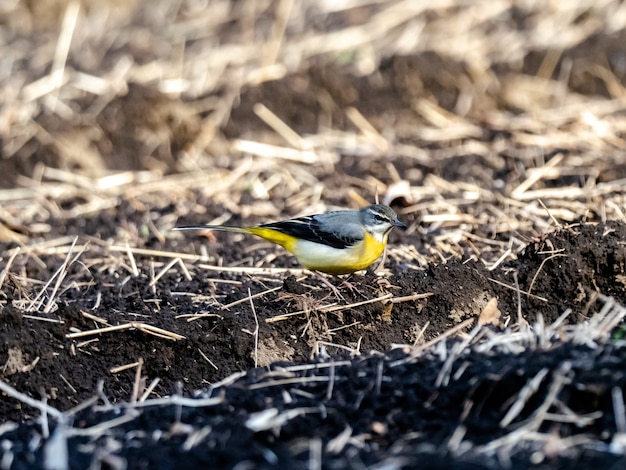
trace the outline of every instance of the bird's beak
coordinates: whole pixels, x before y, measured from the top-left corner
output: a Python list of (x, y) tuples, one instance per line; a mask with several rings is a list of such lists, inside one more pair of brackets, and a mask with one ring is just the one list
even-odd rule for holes
[(396, 221), (393, 221), (393, 226), (398, 227), (403, 230), (405, 230), (408, 228), (407, 225), (402, 222), (398, 220), (394, 220)]

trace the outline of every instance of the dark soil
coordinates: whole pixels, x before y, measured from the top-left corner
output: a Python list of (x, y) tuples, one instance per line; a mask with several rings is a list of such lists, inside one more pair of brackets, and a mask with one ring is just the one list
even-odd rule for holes
[[(170, 401), (169, 405), (148, 403), (143, 408), (102, 406), (85, 409), (73, 417), (72, 435), (62, 426), (54, 426), (45, 451), (31, 451), (25, 443), (41, 434), (41, 424), (32, 423), (4, 433), (5, 442), (17, 442), (4, 455), (11, 455), (14, 469), (42, 467), (51, 454), (67, 443), (72, 469), (87, 468), (95, 460), (109, 469), (122, 458), (130, 468), (281, 468), (304, 469), (324, 463), (323, 468), (457, 468), (467, 469), (530, 468), (562, 469), (577, 468), (623, 468), (625, 457), (609, 453), (609, 445), (575, 446), (555, 454), (547, 443), (521, 444), (523, 434), (495, 453), (488, 448), (493, 441), (514, 434), (517, 427), (533, 418), (536, 408), (544, 402), (556, 381), (564, 379), (560, 406), (579, 417), (596, 413), (586, 424), (546, 423), (537, 426), (536, 432), (578, 436), (604, 435), (607, 443), (616, 433), (609, 382), (624, 390), (626, 383), (623, 363), (626, 359), (626, 347), (612, 344), (598, 349), (566, 344), (548, 351), (529, 349), (517, 355), (497, 347), (486, 354), (470, 350), (455, 361), (442, 385), (441, 372), (445, 361), (435, 353), (412, 359), (398, 349), (384, 358), (380, 353), (349, 360), (322, 361), (312, 367), (280, 365), (250, 371), (231, 385), (212, 387), (197, 395), (198, 404)], [(498, 422), (515, 401), (519, 392), (535, 375), (546, 372), (546, 377), (510, 425), (500, 426)], [(91, 432), (99, 425), (105, 427), (99, 434)], [(123, 423), (112, 425), (123, 417)]]
[[(22, 393), (66, 413), (64, 422), (3, 392), (0, 401), (0, 469), (42, 468), (67, 446), (71, 468), (259, 468), (392, 469), (401, 468), (514, 469), (625, 468), (626, 460), (621, 405), (626, 392), (625, 343), (614, 338), (560, 341), (561, 329), (547, 339), (542, 328), (565, 316), (563, 329), (589, 323), (607, 297), (626, 305), (626, 223), (606, 220), (607, 203), (594, 184), (624, 178), (623, 129), (616, 120), (622, 108), (608, 115), (595, 108), (576, 115), (586, 133), (590, 117), (616, 126), (600, 136), (614, 147), (555, 148), (513, 139), (554, 130), (560, 143), (571, 129), (551, 125), (507, 128), (490, 113), (515, 66), (497, 63), (486, 75), (504, 73), (497, 85), (486, 83), (487, 97), (472, 97), (465, 79), (483, 80), (472, 64), (428, 51), (382, 56), (375, 72), (355, 74), (349, 62), (310, 57), (283, 78), (229, 92), (229, 83), (205, 96), (171, 98), (146, 81), (98, 104), (95, 117), (89, 99), (62, 102), (77, 120), (63, 120), (46, 106), (26, 120), (36, 123), (36, 132), (19, 136), (8, 155), (1, 154), (0, 188), (9, 190), (65, 180), (41, 177), (42, 165), (87, 178), (110, 171), (152, 171), (165, 177), (194, 170), (185, 152), (192, 145), (211, 165), (197, 166), (204, 172), (233, 171), (245, 156), (231, 149), (237, 138), (286, 145), (254, 111), (262, 103), (300, 136), (356, 128), (346, 109), (353, 107), (391, 144), (386, 155), (361, 154), (355, 145), (330, 166), (288, 162), (322, 188), (325, 205), (353, 207), (378, 195), (378, 184), (391, 185), (401, 179), (420, 189), (429, 176), (456, 187), (416, 203), (401, 195), (391, 202), (411, 230), (392, 232), (385, 266), (348, 277), (352, 289), (330, 276), (343, 297), (337, 298), (320, 277), (300, 270), (292, 255), (266, 242), (219, 233), (212, 238), (169, 230), (175, 225), (204, 223), (227, 212), (233, 215), (228, 224), (265, 222), (295, 215), (299, 194), (271, 186), (265, 199), (256, 200), (251, 190), (232, 184), (215, 200), (195, 188), (171, 194), (155, 186), (144, 194), (103, 192), (101, 199), (112, 203), (71, 216), (72, 211), (100, 199), (48, 193), (19, 202), (44, 207), (23, 225), (0, 210), (0, 380)], [(559, 199), (560, 209), (586, 204), (585, 212), (570, 211), (569, 225), (543, 233), (553, 205), (527, 223), (519, 222), (529, 200), (512, 198), (510, 192), (557, 156), (573, 154), (561, 173), (547, 173), (537, 188), (589, 189), (593, 195)], [(622, 32), (583, 44), (587, 63), (570, 76), (572, 91), (621, 96), (624, 83), (607, 92), (607, 82), (624, 80), (623, 67), (605, 65), (603, 51), (623, 51)], [(529, 72), (559, 57), (559, 65), (583, 60), (559, 44), (515, 62)], [(93, 159), (63, 160), (62, 143), (81, 138), (103, 168), (93, 168)], [(419, 130), (443, 130), (465, 121), (478, 131), (428, 141)], [(174, 265), (154, 282), (155, 274), (173, 258), (163, 254), (206, 255), (207, 262), (185, 261)], [(503, 418), (536, 377), (542, 377), (512, 421), (502, 425)], [(75, 261), (64, 268), (69, 240), (57, 251), (38, 245), (76, 237)], [(452, 227), (483, 242), (463, 237), (441, 250), (438, 237)], [(290, 268), (291, 272), (279, 273), (210, 269), (205, 266)], [(425, 216), (467, 215), (467, 224), (424, 223)], [(132, 323), (134, 327), (73, 338), (68, 335)], [(142, 324), (183, 336), (177, 341), (152, 334)], [(254, 173), (269, 181), (277, 165), (265, 170), (255, 159)], [(135, 250), (136, 274), (128, 254), (113, 249), (127, 244)], [(476, 328), (494, 302), (498, 309), (489, 324)], [(440, 199), (459, 211), (427, 210)], [(486, 349), (483, 343), (499, 335), (511, 339)], [(515, 436), (544, 413), (533, 433)], [(623, 196), (612, 213), (624, 215), (623, 190), (609, 188)], [(240, 35), (242, 25), (227, 23), (224, 32)], [(410, 260), (398, 254), (404, 247), (420, 255)], [(132, 402), (153, 384), (145, 404)], [(8, 128), (19, 112), (1, 114)], [(9, 270), (3, 270), (16, 249), (22, 250)], [(420, 108), (420, 101), (438, 108), (432, 115)], [(497, 264), (506, 243), (511, 243), (511, 253)], [(604, 70), (615, 69), (611, 81), (599, 77)], [(524, 110), (511, 109), (511, 120), (523, 117)], [(452, 117), (467, 99), (472, 107)], [(318, 189), (302, 185), (302, 193), (317, 194)], [(53, 292), (57, 272), (63, 272), (63, 280)], [(208, 399), (201, 406), (182, 397)], [(26, 241), (5, 237), (4, 228)], [(527, 323), (536, 328), (521, 340)], [(464, 345), (467, 334), (476, 334), (476, 341)], [(75, 71), (99, 73), (75, 64)], [(511, 204), (518, 204), (516, 214), (507, 214)], [(41, 79), (40, 70), (24, 83)], [(246, 209), (264, 207), (248, 217)], [(587, 151), (595, 160), (578, 158)], [(233, 106), (217, 106), (222, 98)], [(162, 38), (169, 46), (171, 31)]]
[[(193, 271), (193, 279), (188, 281), (179, 273), (163, 277), (154, 293), (147, 274), (120, 277), (119, 273), (78, 266), (71, 275), (76, 285), (60, 295), (58, 310), (49, 316), (62, 322), (47, 322), (24, 318), (20, 309), (10, 306), (4, 309), (6, 323), (0, 334), (2, 346), (0, 364), (8, 361), (8, 350), (19, 350), (24, 364), (38, 363), (31, 370), (4, 374), (4, 379), (21, 391), (36, 397), (46, 396), (49, 404), (64, 410), (76, 405), (92, 395), (99, 380), (104, 380), (104, 392), (113, 401), (129, 399), (135, 370), (112, 374), (109, 369), (144, 359), (143, 372), (149, 380), (157, 377), (161, 380), (155, 391), (159, 396), (171, 393), (180, 381), (187, 393), (254, 366), (254, 314), (248, 301), (221, 311), (211, 296), (227, 304), (267, 290), (266, 282), (252, 278), (240, 285), (218, 284), (206, 280), (204, 271)], [(541, 314), (545, 323), (552, 323), (568, 308), (573, 310), (570, 321), (584, 321), (588, 304), (596, 291), (613, 296), (618, 302), (626, 303), (626, 287), (623, 280), (626, 262), (626, 225), (615, 222), (605, 224), (581, 225), (558, 230), (529, 245), (516, 261), (489, 272), (482, 263), (469, 260), (453, 260), (414, 271), (388, 260), (391, 276), (382, 280), (372, 272), (351, 278), (355, 292), (340, 286), (347, 304), (377, 297), (389, 292), (398, 297), (419, 293), (433, 293), (428, 298), (394, 304), (389, 317), (382, 314), (389, 307), (383, 301), (332, 313), (321, 313), (313, 307), (336, 302), (328, 288), (315, 278), (307, 279), (306, 286), (299, 285), (293, 276), (285, 277), (282, 288), (253, 300), (259, 324), (259, 365), (279, 360), (299, 362), (311, 358), (316, 341), (321, 340), (365, 351), (388, 351), (393, 344), (413, 344), (418, 331), (428, 323), (423, 340), (432, 339), (464, 320), (478, 317), (490, 299), (496, 298), (505, 323), (516, 324), (519, 307), (530, 324)], [(97, 327), (83, 312), (105, 319), (111, 326), (137, 320), (183, 335), (184, 341), (167, 341), (136, 330), (130, 330), (71, 340), (65, 336), (73, 331), (86, 331)], [(12, 400), (4, 400), (0, 414), (11, 420), (21, 421), (30, 418), (32, 410), (24, 409)], [(267, 324), (268, 318), (304, 309), (306, 302), (312, 306), (310, 313)], [(228, 244), (231, 262), (245, 256), (242, 245)], [(176, 316), (209, 312), (213, 315), (190, 322)], [(49, 274), (37, 273), (36, 278), (45, 279), (60, 266), (61, 258), (58, 265), (49, 264)], [(521, 292), (532, 292), (519, 295), (515, 289), (515, 275)], [(171, 249), (185, 250), (177, 244), (187, 240), (178, 240)], [(81, 346), (86, 339), (96, 339)]]

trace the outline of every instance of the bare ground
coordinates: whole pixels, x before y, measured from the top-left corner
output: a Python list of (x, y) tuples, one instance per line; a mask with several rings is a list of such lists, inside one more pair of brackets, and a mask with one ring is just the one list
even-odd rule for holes
[[(191, 466), (323, 468), (451, 468), (571, 468), (573, 464), (621, 468), (625, 460), (623, 307), (626, 302), (626, 160), (624, 134), (623, 4), (511, 5), (501, 2), (419, 7), (413, 2), (386, 2), (326, 10), (315, 2), (263, 4), (250, 9), (237, 2), (215, 2), (205, 8), (156, 2), (153, 9), (96, 2), (16, 4), (2, 12), (4, 56), (12, 71), (2, 77), (0, 207), (0, 360), (5, 397), (0, 404), (1, 459), (11, 468), (101, 464), (106, 468), (175, 467), (183, 457)], [(392, 234), (384, 263), (350, 278), (354, 291), (338, 284), (343, 299), (281, 249), (249, 237), (170, 232), (173, 226), (194, 223), (254, 223), (372, 202), (377, 197), (393, 206), (410, 229)], [(180, 396), (205, 398), (193, 405)]]

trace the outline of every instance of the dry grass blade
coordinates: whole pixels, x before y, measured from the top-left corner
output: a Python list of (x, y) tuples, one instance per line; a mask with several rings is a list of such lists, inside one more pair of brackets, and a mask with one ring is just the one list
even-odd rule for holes
[[(379, 302), (389, 300), (393, 303), (397, 303), (408, 302), (429, 297), (433, 293), (416, 294), (400, 297), (393, 297), (393, 294), (389, 293), (379, 297), (362, 301), (344, 305), (333, 305), (321, 306), (315, 309), (321, 313), (333, 313)], [(272, 323), (286, 320), (292, 317), (304, 314), (308, 312), (308, 310), (301, 310), (297, 311), (278, 315), (266, 319), (265, 323)]]
[(547, 375), (549, 371), (545, 368), (543, 368), (521, 389), (518, 395), (518, 399), (513, 404), (500, 422), (500, 427), (506, 427), (517, 417), (533, 394), (536, 393), (543, 380)]
[(52, 281), (56, 279), (53, 289), (49, 296), (46, 304), (43, 310), (44, 313), (49, 313), (55, 304), (55, 298), (56, 294), (67, 274), (70, 266), (75, 263), (85, 250), (87, 246), (83, 247), (73, 258), (70, 257), (79, 237), (75, 237), (72, 244), (67, 252), (66, 257), (63, 263), (43, 287), (27, 308), (26, 311), (38, 311), (40, 307), (35, 307), (35, 305), (45, 294)]
[(185, 339), (185, 337), (181, 335), (153, 326), (139, 322), (131, 322), (124, 324), (115, 326), (111, 326), (75, 333), (66, 334), (66, 337), (70, 339), (78, 338), (100, 334), (122, 331), (130, 329), (135, 329), (154, 336), (161, 338), (175, 341)]
[(410, 346), (410, 353), (407, 357), (391, 363), (389, 367), (394, 367), (412, 361), (426, 350), (432, 347), (443, 340), (456, 334), (473, 324), (475, 319), (468, 319), (447, 330), (442, 334), (423, 344), (418, 346)]
[(136, 368), (140, 365), (139, 361), (136, 362), (119, 366), (111, 368), (110, 371), (113, 374), (115, 374), (129, 369)]
[(508, 285), (495, 279), (489, 279), (490, 281), (502, 286), (506, 288), (533, 298), (544, 302), (548, 302), (548, 299), (547, 299), (543, 297), (532, 294), (531, 293), (527, 291), (523, 291), (513, 286)]
[(0, 289), (1, 289), (8, 272), (9, 272), (12, 265), (15, 259), (19, 253), (20, 252), (20, 248), (16, 248), (11, 251), (11, 252), (7, 261), (4, 267), (0, 273)]
[(227, 310), (232, 307), (252, 300), (266, 295), (270, 293), (275, 292), (282, 289), (284, 287), (280, 286), (279, 287), (271, 288), (253, 295), (249, 291), (249, 296), (243, 299), (238, 300), (222, 306), (221, 305), (220, 310)]
[(206, 318), (214, 318), (223, 319), (223, 316), (218, 314), (206, 313), (200, 313), (196, 314), (184, 314), (178, 315), (174, 318), (178, 319), (181, 318), (186, 318), (188, 322), (191, 322), (199, 319)]

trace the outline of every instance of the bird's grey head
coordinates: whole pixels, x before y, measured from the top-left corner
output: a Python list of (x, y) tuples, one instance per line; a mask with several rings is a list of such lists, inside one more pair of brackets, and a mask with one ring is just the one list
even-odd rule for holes
[(404, 229), (408, 228), (405, 224), (398, 220), (397, 215), (394, 210), (388, 206), (381, 204), (373, 204), (363, 208), (360, 210), (362, 221), (368, 232), (379, 239), (384, 240), (391, 229), (396, 226)]

